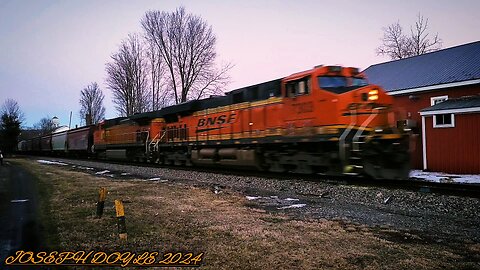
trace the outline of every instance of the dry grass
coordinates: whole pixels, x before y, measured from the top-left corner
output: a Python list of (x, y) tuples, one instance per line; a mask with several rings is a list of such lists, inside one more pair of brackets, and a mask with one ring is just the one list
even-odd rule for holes
[[(18, 160), (38, 176), (43, 196), (44, 221), (47, 225), (47, 239), (51, 247), (67, 250), (126, 250), (134, 252), (149, 251), (178, 251), (205, 252), (204, 269), (436, 269), (440, 268), (455, 269), (480, 267), (478, 263), (480, 248), (476, 243), (465, 244), (471, 255), (467, 258), (448, 246), (417, 241), (406, 243), (390, 241), (380, 236), (380, 232), (367, 226), (340, 221), (322, 220), (293, 220), (284, 215), (268, 213), (262, 210), (246, 207), (246, 201), (242, 195), (227, 191), (216, 195), (211, 190), (176, 184), (128, 180), (114, 180), (40, 164), (26, 160)], [(115, 215), (113, 204), (114, 199), (121, 199), (125, 202), (128, 242), (123, 244), (118, 239)], [(99, 187), (106, 187), (108, 191), (104, 217), (100, 219), (94, 218), (97, 194)], [(400, 233), (386, 228), (383, 233)]]

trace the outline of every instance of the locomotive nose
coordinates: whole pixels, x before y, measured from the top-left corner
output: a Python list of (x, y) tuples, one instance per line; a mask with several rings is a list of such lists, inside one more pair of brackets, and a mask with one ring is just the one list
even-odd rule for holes
[(366, 102), (370, 102), (377, 101), (379, 98), (379, 93), (378, 89), (371, 89), (369, 90), (361, 93), (361, 97), (362, 101)]

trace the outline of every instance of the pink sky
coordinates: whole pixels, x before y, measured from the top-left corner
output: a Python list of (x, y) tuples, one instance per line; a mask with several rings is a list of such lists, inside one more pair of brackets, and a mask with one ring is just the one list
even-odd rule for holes
[(388, 61), (387, 57), (375, 56), (375, 49), (380, 43), (383, 27), (398, 20), (407, 29), (414, 22), (419, 12), (429, 19), (429, 28), (432, 33), (438, 32), (445, 48), (479, 40), (480, 20), (478, 14), (480, 2), (475, 0), (441, 1), (291, 1), (78, 1), (33, 1), (0, 0), (0, 103), (9, 97), (17, 100), (26, 115), (26, 125), (31, 126), (47, 115), (59, 117), (62, 124), (68, 124), (69, 113), (73, 111), (72, 127), (80, 123), (78, 99), (80, 91), (91, 82), (97, 82), (106, 95), (107, 118), (115, 117), (117, 113), (112, 106), (110, 93), (105, 84), (105, 66), (121, 41), (130, 33), (141, 31), (139, 20), (147, 10), (171, 11), (183, 4), (188, 12), (201, 16), (212, 26), (217, 38), (217, 49), (220, 61), (229, 62), (235, 65), (230, 72), (231, 82), (226, 91), (286, 76), (292, 73), (311, 68), (319, 64), (353, 66), (363, 69), (372, 64)]

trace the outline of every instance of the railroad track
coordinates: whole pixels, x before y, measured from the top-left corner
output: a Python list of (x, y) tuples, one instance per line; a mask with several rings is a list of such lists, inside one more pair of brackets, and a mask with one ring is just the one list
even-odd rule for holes
[(169, 165), (162, 165), (147, 163), (131, 162), (108, 160), (77, 159), (58, 157), (34, 157), (46, 159), (74, 161), (76, 160), (130, 166), (154, 168), (163, 168), (184, 171), (191, 171), (230, 175), (235, 175), (245, 177), (258, 177), (271, 179), (288, 180), (294, 180), (314, 182), (321, 182), (336, 185), (348, 185), (368, 187), (378, 187), (390, 189), (400, 189), (424, 193), (435, 193), (449, 195), (480, 198), (480, 184), (449, 183), (445, 183), (426, 181), (413, 178), (406, 180), (380, 180), (361, 177), (345, 176), (332, 177), (319, 174), (307, 175), (292, 173), (276, 173), (251, 170), (243, 170), (236, 168), (200, 167), (184, 167)]
[(427, 193), (438, 193), (448, 195), (463, 196), (467, 197), (480, 198), (480, 184), (449, 183), (443, 183), (426, 181), (415, 179), (411, 179), (403, 181), (396, 181), (388, 180), (381, 184), (386, 187), (396, 187), (414, 191), (422, 192)]

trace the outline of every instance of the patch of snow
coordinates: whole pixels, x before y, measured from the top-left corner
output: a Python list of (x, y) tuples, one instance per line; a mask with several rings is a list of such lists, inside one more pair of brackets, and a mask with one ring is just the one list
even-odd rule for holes
[(103, 170), (105, 171), (101, 171), (94, 173), (97, 175), (101, 175), (111, 172), (108, 170)]
[(162, 179), (158, 177), (154, 177), (154, 178), (147, 179), (150, 181), (155, 181), (160, 180)]
[[(280, 198), (277, 196), (270, 196), (266, 197), (258, 196), (246, 196), (246, 199), (249, 200), (265, 199), (270, 200), (276, 200)], [(289, 201), (300, 201), (300, 199), (294, 198), (290, 198), (288, 197), (282, 200)]]
[(15, 199), (17, 200), (12, 200), (9, 202), (14, 203), (20, 203), (27, 202), (30, 200), (28, 199)]
[(276, 208), (280, 210), (285, 209), (297, 208), (301, 208), (306, 206), (306, 204), (295, 204), (287, 206)]
[(52, 165), (60, 165), (65, 166), (69, 164), (54, 161), (44, 160), (37, 160), (38, 163)]
[(437, 182), (461, 183), (472, 184), (480, 184), (480, 175), (457, 174), (451, 174), (439, 172), (426, 172), (419, 170), (412, 170), (410, 173), (410, 178), (415, 178), (426, 181)]
[(130, 173), (126, 172), (122, 173), (121, 172), (121, 176), (125, 176), (132, 175)]

